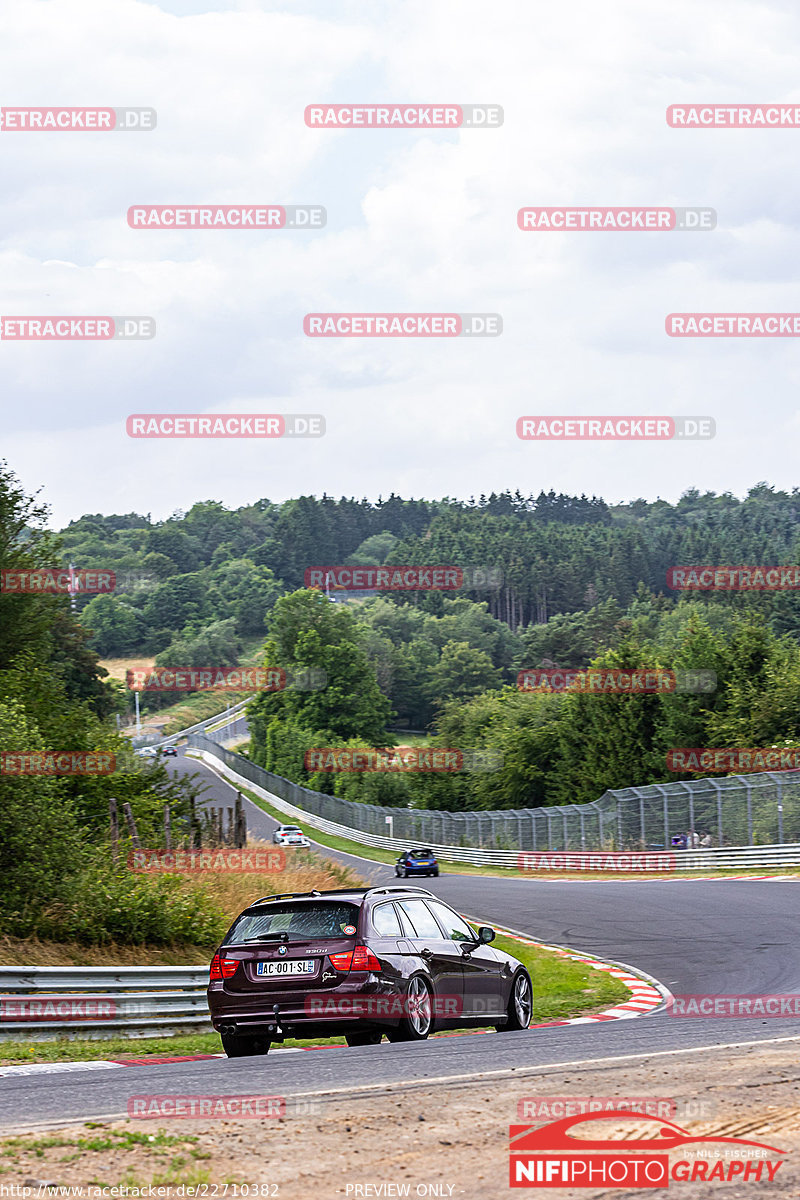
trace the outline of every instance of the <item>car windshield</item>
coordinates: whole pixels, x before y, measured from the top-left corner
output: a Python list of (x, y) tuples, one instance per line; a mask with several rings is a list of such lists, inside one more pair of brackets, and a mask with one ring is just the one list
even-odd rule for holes
[(320, 939), (348, 937), (345, 929), (356, 927), (359, 911), (358, 905), (342, 901), (318, 902), (279, 902), (266, 906), (262, 909), (243, 913), (235, 923), (226, 939), (227, 944), (259, 939), (274, 935), (287, 934), (290, 940), (308, 938)]
[(410, 852), (410, 857), (414, 859), (428, 859), (432, 857), (432, 852), (428, 849), (423, 850), (419, 850)]

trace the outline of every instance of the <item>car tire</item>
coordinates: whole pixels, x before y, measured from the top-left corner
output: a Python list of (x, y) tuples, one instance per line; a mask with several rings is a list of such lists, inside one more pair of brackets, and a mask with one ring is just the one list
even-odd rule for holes
[(380, 1044), (383, 1034), (379, 1031), (362, 1031), (344, 1035), (348, 1047), (356, 1047)]
[(409, 873), (408, 869), (404, 869), (403, 874), (404, 879), (409, 877)]
[(223, 1048), (228, 1058), (246, 1057), (267, 1054), (271, 1046), (271, 1041), (265, 1037), (252, 1035), (220, 1034)]
[(529, 1028), (533, 1013), (533, 994), (531, 981), (527, 971), (520, 969), (513, 977), (507, 1009), (507, 1019), (505, 1023), (495, 1027), (498, 1031), (503, 1032), (525, 1029)]
[(432, 873), (433, 877), (438, 877), (439, 875), (439, 870), (437, 867)]
[(405, 997), (407, 1001), (413, 1000), (413, 1005), (408, 1005), (409, 1010), (396, 1027), (387, 1030), (387, 1037), (392, 1043), (425, 1040), (434, 1029), (434, 1007), (433, 988), (424, 975), (416, 974), (409, 979)]

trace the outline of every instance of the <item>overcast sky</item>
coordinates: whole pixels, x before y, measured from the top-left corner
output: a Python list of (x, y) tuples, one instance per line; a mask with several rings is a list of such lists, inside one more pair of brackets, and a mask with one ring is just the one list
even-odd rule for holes
[[(689, 486), (741, 494), (759, 480), (794, 487), (800, 419), (798, 339), (668, 338), (663, 322), (670, 311), (787, 312), (797, 310), (799, 130), (670, 129), (665, 108), (682, 102), (799, 102), (800, 14), (792, 4), (642, 0), (543, 4), (538, 0), (392, 0), (325, 3), (205, 0), (5, 0), (0, 21), (2, 106), (150, 106), (159, 114), (153, 133), (1, 132), (0, 285), (2, 315), (150, 315), (158, 326), (153, 341), (76, 343), (0, 342), (1, 452), (30, 491), (42, 486), (57, 526), (86, 512), (150, 512), (158, 519), (212, 497), (232, 506), (308, 493), (463, 497), (514, 488), (600, 494), (608, 500), (676, 498)], [(717, 438), (693, 443), (532, 443), (517, 440), (515, 422), (523, 414), (713, 415)], [(505, 110), (503, 128), (441, 131), (306, 129), (303, 109), (316, 101), (494, 103)], [(131, 440), (124, 419), (135, 412), (322, 413), (328, 434), (320, 440)], [(515, 219), (520, 206), (565, 205), (711, 206), (719, 217), (714, 232), (586, 233), (520, 232)], [(492, 339), (309, 339), (302, 318), (316, 312), (500, 312), (505, 332)], [(324, 230), (133, 230), (126, 223), (130, 204), (324, 204), (328, 219)]]

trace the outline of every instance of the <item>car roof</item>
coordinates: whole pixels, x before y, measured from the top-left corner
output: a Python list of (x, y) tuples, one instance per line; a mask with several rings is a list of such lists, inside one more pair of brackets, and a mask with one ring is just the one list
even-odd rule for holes
[(262, 910), (265, 905), (278, 901), (285, 901), (314, 903), (321, 900), (334, 899), (361, 904), (367, 897), (385, 900), (406, 896), (411, 897), (439, 899), (426, 889), (413, 886), (403, 886), (398, 884), (361, 888), (345, 888), (303, 893), (290, 893), (266, 896), (255, 901), (244, 910), (242, 914)]

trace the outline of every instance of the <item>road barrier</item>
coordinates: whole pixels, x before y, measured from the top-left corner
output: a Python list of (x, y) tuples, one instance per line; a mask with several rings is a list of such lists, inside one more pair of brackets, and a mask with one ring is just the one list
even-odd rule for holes
[(213, 731), (216, 726), (223, 726), (229, 722), (229, 718), (242, 711), (252, 698), (248, 697), (224, 710), (224, 711), (184, 729), (165, 737), (157, 734), (145, 734), (131, 739), (131, 744), (134, 749), (145, 747), (158, 748), (173, 744), (180, 739), (196, 733)]
[[(364, 846), (397, 851), (420, 845), (429, 846), (442, 861), (527, 869), (526, 862), (531, 852), (549, 861), (536, 868), (537, 876), (589, 869), (619, 872), (619, 851), (611, 858), (610, 848), (578, 847), (566, 851), (560, 847), (531, 846), (507, 848), (478, 847), (443, 843), (418, 834), (399, 837), (375, 834), (345, 823), (330, 820), (313, 811), (313, 803), (333, 802), (341, 806), (344, 814), (374, 819), (377, 813), (393, 820), (444, 816), (462, 819), (473, 814), (443, 814), (358, 804), (307, 789), (273, 774), (206, 738), (191, 737), (189, 744), (200, 752), (200, 757), (238, 787), (248, 787), (280, 812), (321, 832), (345, 838)], [(645, 853), (640, 847), (626, 848), (630, 857), (650, 860), (669, 859), (669, 872), (704, 870), (723, 868), (768, 869), (800, 865), (800, 843), (664, 851), (664, 847), (649, 848)], [(577, 865), (577, 855), (590, 850), (592, 858), (606, 861)], [(659, 872), (663, 868), (646, 862), (634, 869)]]
[(17, 1040), (45, 1041), (61, 1037), (96, 1039), (125, 1036), (134, 1038), (184, 1032), (208, 1032), (212, 1031), (207, 1004), (208, 966), (104, 967), (66, 967), (0, 966), (0, 1041)]

